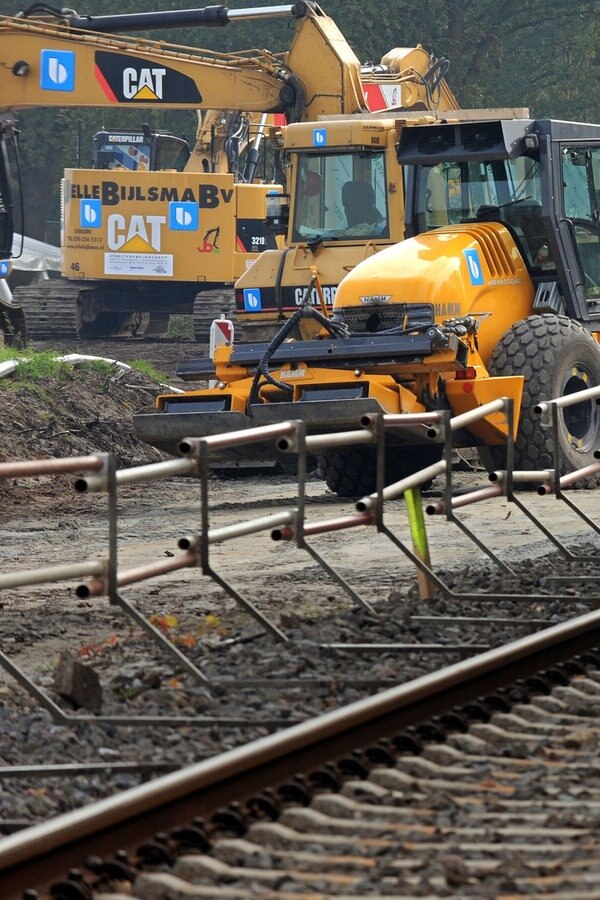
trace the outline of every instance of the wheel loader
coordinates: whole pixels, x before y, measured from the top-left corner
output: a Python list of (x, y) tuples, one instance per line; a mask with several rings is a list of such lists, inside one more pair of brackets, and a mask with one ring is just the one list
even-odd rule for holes
[[(340, 282), (329, 317), (311, 305), (309, 296), (294, 315), (319, 322), (320, 332), (310, 339), (288, 340), (291, 319), (271, 343), (220, 346), (212, 359), (196, 362), (194, 376), (214, 379), (216, 387), (157, 398), (158, 411), (133, 419), (137, 435), (172, 453), (179, 440), (289, 419), (304, 419), (310, 433), (353, 428), (365, 412), (404, 413), (447, 409), (455, 416), (503, 396), (513, 399), (516, 427), (515, 466), (522, 470), (554, 468), (552, 434), (533, 414), (538, 402), (600, 385), (600, 125), (515, 117), (461, 121), (458, 112), (452, 121), (398, 128), (397, 161), (406, 173), (405, 217), (406, 239), (357, 264)], [(558, 468), (563, 475), (595, 462), (594, 451), (600, 448), (600, 407), (592, 402), (581, 402), (560, 412)], [(318, 466), (330, 489), (342, 496), (361, 495), (375, 489), (375, 461), (373, 448), (344, 448), (323, 454)], [(385, 477), (388, 483), (436, 461), (442, 447), (403, 429), (387, 434)], [(508, 430), (503, 416), (496, 412), (455, 435), (456, 447), (477, 447), (487, 467), (502, 468)], [(597, 474), (577, 483), (595, 487)]]

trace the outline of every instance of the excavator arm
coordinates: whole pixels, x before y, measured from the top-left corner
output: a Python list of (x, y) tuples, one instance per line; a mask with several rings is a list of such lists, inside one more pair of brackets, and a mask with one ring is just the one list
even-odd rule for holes
[(436, 59), (420, 45), (408, 48), (402, 47), (393, 48), (382, 57), (380, 65), (367, 68), (363, 66), (362, 81), (371, 110), (375, 101), (379, 108), (433, 111), (459, 109), (459, 104), (445, 78), (451, 63), (445, 58)]
[[(48, 17), (49, 6), (37, 4), (19, 16), (0, 18), (0, 89), (4, 109), (16, 110), (31, 107), (92, 107), (131, 106), (146, 108), (242, 109), (250, 113), (284, 112), (289, 122), (315, 119), (320, 115), (358, 112), (366, 109), (359, 61), (333, 21), (312, 1), (282, 6), (233, 11), (222, 6), (193, 10), (109, 16)], [(260, 17), (290, 17), (295, 23), (294, 34), (289, 51), (277, 54), (264, 50), (251, 50), (228, 54), (140, 38), (111, 36), (105, 32), (199, 25), (225, 25), (231, 21)], [(37, 14), (41, 8), (46, 13), (42, 19)]]
[[(267, 114), (250, 114), (236, 110), (219, 109), (213, 110), (198, 111), (198, 126), (196, 132), (195, 145), (185, 170), (189, 172), (198, 172), (233, 173), (237, 182), (251, 182), (254, 175), (262, 141), (265, 135), (266, 127), (273, 124), (274, 116)], [(240, 157), (246, 151), (247, 157), (242, 171)]]

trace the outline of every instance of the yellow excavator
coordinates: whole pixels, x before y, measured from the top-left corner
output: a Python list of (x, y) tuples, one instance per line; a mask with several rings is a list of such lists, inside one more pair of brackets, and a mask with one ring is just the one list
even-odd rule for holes
[[(395, 68), (393, 64), (363, 67), (335, 24), (315, 2), (239, 10), (216, 6), (197, 9), (101, 16), (79, 16), (72, 9), (55, 10), (45, 4), (35, 4), (17, 16), (0, 18), (0, 88), (3, 110), (12, 112), (33, 107), (88, 107), (154, 109), (195, 109), (202, 113), (195, 147), (181, 172), (175, 165), (167, 171), (73, 169), (66, 170), (62, 188), (63, 277), (19, 294), (30, 337), (134, 335), (163, 332), (170, 313), (188, 313), (203, 306), (202, 292), (233, 285), (264, 249), (277, 247), (277, 239), (265, 230), (265, 197), (270, 190), (284, 191), (281, 182), (258, 183), (255, 161), (268, 121), (265, 116), (284, 115), (287, 122), (315, 121), (321, 116), (357, 114), (369, 109), (363, 86), (372, 90), (375, 104), (404, 91), (410, 103), (427, 103), (430, 89), (427, 72), (437, 65), (426, 53), (427, 69)], [(203, 26), (222, 27), (244, 18), (275, 18), (294, 23), (290, 49), (281, 53), (251, 50), (228, 54), (130, 36), (134, 30)], [(247, 168), (243, 172), (229, 149), (240, 139), (233, 116), (243, 109)]]
[[(287, 162), (287, 196), (267, 198), (273, 202), (273, 214), (267, 216), (267, 231), (284, 239), (284, 246), (269, 249), (236, 281), (236, 317), (243, 329), (244, 341), (269, 339), (304, 302), (308, 293), (312, 305), (331, 312), (340, 280), (361, 261), (404, 238), (404, 178), (395, 153), (399, 127), (429, 121), (458, 108), (458, 103), (445, 80), (446, 66), (432, 60), (421, 47), (391, 51), (384, 59), (391, 68), (428, 75), (421, 80), (406, 81), (397, 92), (398, 108), (371, 114), (319, 119), (317, 123), (297, 123), (269, 130), (269, 139)], [(305, 318), (297, 324), (296, 337), (312, 333), (314, 324)]]
[[(406, 175), (405, 222), (407, 239), (362, 260), (340, 282), (329, 314), (313, 306), (307, 294), (272, 342), (219, 346), (211, 359), (195, 363), (196, 373), (212, 380), (216, 387), (157, 398), (159, 412), (134, 417), (135, 434), (166, 450), (175, 451), (177, 439), (226, 432), (289, 419), (304, 420), (312, 433), (354, 428), (364, 413), (409, 413), (445, 410), (456, 417), (504, 396), (513, 400), (516, 429), (514, 467), (525, 472), (555, 469), (561, 475), (582, 471), (577, 484), (592, 487), (600, 482), (595, 466), (600, 440), (600, 406), (590, 398), (558, 410), (557, 431), (542, 427), (535, 411), (543, 401), (600, 387), (600, 124), (531, 119), (526, 110), (450, 112), (433, 124), (396, 123), (396, 164)], [(318, 466), (329, 487), (342, 496), (361, 496), (375, 490), (375, 452), (372, 447), (342, 447), (322, 453)], [(401, 427), (386, 433), (386, 482), (393, 482), (439, 459), (443, 447), (426, 434)], [(453, 434), (456, 447), (478, 447), (483, 462), (492, 469), (506, 466), (507, 423), (503, 413), (493, 411)], [(304, 318), (318, 327), (317, 333), (289, 341), (293, 330)], [(384, 189), (388, 207), (396, 189), (388, 171)], [(321, 234), (323, 242), (335, 241), (335, 228)]]

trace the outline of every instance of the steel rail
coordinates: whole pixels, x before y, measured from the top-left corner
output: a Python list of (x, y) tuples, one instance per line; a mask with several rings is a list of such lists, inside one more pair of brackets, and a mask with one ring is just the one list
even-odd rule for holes
[(76, 473), (82, 471), (100, 471), (105, 465), (103, 458), (98, 455), (88, 455), (86, 456), (76, 457), (12, 461), (0, 463), (0, 478), (13, 478), (30, 477), (45, 474)]
[(581, 402), (594, 400), (597, 405), (600, 405), (600, 386), (589, 388), (546, 401), (541, 401), (534, 406), (533, 410), (536, 415), (542, 416), (548, 413), (554, 407), (562, 409), (575, 405)]
[[(153, 480), (163, 477), (191, 474), (197, 472), (197, 464), (194, 460), (186, 459), (176, 459), (116, 470), (114, 474), (116, 485), (124, 485)], [(78, 493), (91, 493), (106, 492), (108, 488), (108, 476), (104, 475), (93, 475), (76, 479), (74, 487)]]
[(595, 611), (489, 651), (251, 743), (69, 814), (0, 840), (0, 878), (3, 888), (3, 900), (22, 900), (24, 890), (37, 890), (40, 897), (71, 869), (79, 869), (88, 855), (112, 857), (116, 849), (132, 852), (152, 834), (181, 826), (202, 815), (207, 818), (230, 803), (241, 803), (265, 790), (285, 783), (301, 772), (309, 773), (332, 760), (345, 757), (356, 748), (367, 747), (450, 710), (599, 647), (600, 643), (600, 611)]

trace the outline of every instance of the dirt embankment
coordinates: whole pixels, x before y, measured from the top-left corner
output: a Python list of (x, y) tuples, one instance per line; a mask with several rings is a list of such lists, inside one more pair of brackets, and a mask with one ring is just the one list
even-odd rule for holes
[[(129, 466), (164, 458), (158, 451), (136, 439), (132, 429), (132, 416), (136, 413), (153, 407), (156, 395), (162, 390), (160, 383), (135, 369), (99, 368), (86, 364), (74, 366), (65, 362), (55, 376), (33, 381), (14, 374), (0, 379), (0, 462), (51, 457), (83, 456), (93, 453), (114, 453), (118, 466)], [(98, 348), (88, 346), (60, 347), (58, 353), (75, 352), (131, 362), (136, 359), (144, 359), (175, 382), (176, 351), (171, 344), (168, 354), (161, 352), (159, 344), (151, 355), (137, 344), (129, 348), (125, 343), (122, 349), (118, 346)], [(0, 480), (0, 497), (5, 507), (19, 505), (26, 499), (30, 510), (37, 503), (45, 507), (54, 496), (58, 502), (64, 492), (65, 478), (39, 478), (34, 483), (38, 489), (32, 492), (30, 483)], [(168, 372), (163, 366), (164, 361), (168, 363)]]

